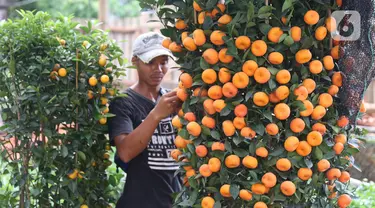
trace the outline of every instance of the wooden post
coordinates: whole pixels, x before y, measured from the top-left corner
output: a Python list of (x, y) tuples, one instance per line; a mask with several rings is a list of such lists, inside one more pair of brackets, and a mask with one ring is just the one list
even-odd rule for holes
[(7, 11), (7, 5), (8, 1), (6, 0), (0, 0), (0, 21), (3, 20), (7, 19), (8, 14)]
[(107, 27), (108, 10), (108, 1), (106, 0), (99, 0), (99, 12), (98, 16), (99, 22), (102, 22), (101, 29), (105, 30)]

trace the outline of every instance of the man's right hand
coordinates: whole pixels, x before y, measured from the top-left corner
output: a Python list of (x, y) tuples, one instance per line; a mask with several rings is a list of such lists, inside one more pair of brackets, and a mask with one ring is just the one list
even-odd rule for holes
[(161, 97), (159, 101), (155, 107), (151, 112), (151, 113), (157, 120), (161, 120), (164, 118), (165, 118), (171, 114), (175, 113), (177, 109), (181, 106), (181, 103), (177, 95), (176, 91), (172, 91), (170, 92), (165, 94)]

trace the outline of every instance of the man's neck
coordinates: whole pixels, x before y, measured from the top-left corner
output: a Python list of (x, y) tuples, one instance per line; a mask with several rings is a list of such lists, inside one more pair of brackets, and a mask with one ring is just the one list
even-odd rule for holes
[(160, 90), (161, 86), (160, 85), (156, 86), (152, 86), (139, 82), (136, 83), (130, 87), (132, 89), (138, 93), (153, 101), (156, 101), (159, 95)]

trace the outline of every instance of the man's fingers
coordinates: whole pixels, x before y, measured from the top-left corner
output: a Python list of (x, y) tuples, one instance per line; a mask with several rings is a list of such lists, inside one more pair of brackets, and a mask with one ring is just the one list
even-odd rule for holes
[(165, 100), (167, 102), (175, 102), (179, 100), (179, 99), (175, 94), (174, 96), (166, 97)]
[(163, 95), (163, 96), (167, 97), (171, 97), (177, 95), (177, 91), (173, 91), (169, 92)]

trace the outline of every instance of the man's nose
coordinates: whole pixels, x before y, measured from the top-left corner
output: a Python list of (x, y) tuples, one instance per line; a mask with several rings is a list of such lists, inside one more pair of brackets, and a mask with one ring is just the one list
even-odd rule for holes
[(154, 70), (162, 71), (163, 65), (159, 64), (155, 64), (154, 66)]

